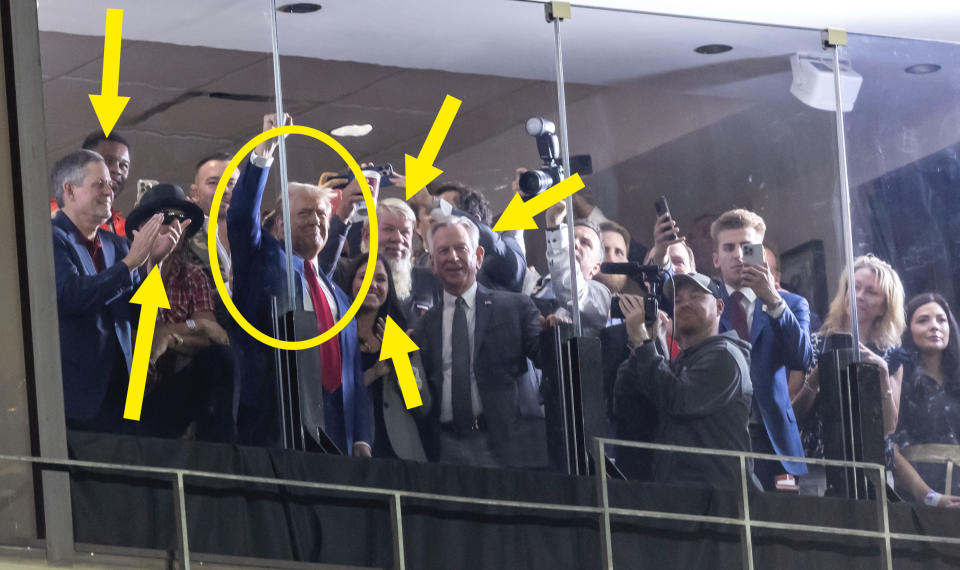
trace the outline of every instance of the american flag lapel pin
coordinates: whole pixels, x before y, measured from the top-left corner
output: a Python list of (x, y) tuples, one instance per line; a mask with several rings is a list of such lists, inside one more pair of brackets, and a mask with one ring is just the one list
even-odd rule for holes
[(484, 303), (486, 305), (491, 305), (492, 303), (492, 301), (490, 300), (485, 300)]

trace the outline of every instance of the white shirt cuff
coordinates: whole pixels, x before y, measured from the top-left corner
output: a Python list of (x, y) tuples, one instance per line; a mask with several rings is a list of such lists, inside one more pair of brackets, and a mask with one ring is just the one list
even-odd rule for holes
[(254, 166), (261, 168), (269, 168), (272, 164), (273, 160), (273, 156), (267, 157), (262, 157), (256, 154), (256, 152), (251, 152), (250, 161)]
[(765, 305), (763, 308), (766, 313), (773, 319), (778, 319), (783, 313), (786, 309), (787, 306), (785, 300), (781, 299), (778, 304), (771, 308)]

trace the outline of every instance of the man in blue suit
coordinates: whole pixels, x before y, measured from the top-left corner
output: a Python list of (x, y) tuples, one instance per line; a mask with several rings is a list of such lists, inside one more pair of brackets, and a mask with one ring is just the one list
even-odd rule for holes
[[(800, 457), (804, 456), (802, 445), (788, 390), (787, 370), (806, 370), (813, 356), (809, 335), (809, 303), (799, 295), (777, 290), (774, 278), (766, 263), (759, 265), (745, 262), (742, 250), (744, 244), (761, 244), (766, 230), (765, 223), (759, 215), (747, 210), (736, 209), (725, 212), (710, 227), (715, 246), (713, 260), (723, 279), (720, 292), (725, 305), (720, 322), (720, 331), (735, 330), (741, 338), (751, 343), (751, 378), (755, 389), (749, 424), (753, 452)], [(754, 471), (766, 490), (774, 490), (777, 476), (782, 474), (801, 475), (807, 472), (805, 464), (796, 462), (757, 461)]]
[[(234, 276), (233, 300), (243, 315), (261, 331), (271, 332), (271, 298), (276, 296), (281, 313), (291, 306), (316, 313), (320, 331), (326, 330), (347, 311), (351, 302), (324, 271), (318, 271), (317, 256), (326, 241), (329, 227), (330, 196), (327, 190), (314, 185), (289, 183), (295, 297), (291, 303), (287, 292), (286, 263), (283, 243), (261, 228), (260, 209), (277, 139), (259, 145), (242, 171), (233, 191), (227, 222)], [(300, 385), (301, 413), (304, 430), (320, 445), (319, 428), (342, 450), (358, 455), (369, 455), (372, 438), (369, 411), (362, 382), (356, 325), (352, 319), (339, 335), (315, 349), (320, 351), (321, 376)], [(241, 362), (241, 389), (238, 428), (242, 444), (278, 445), (281, 432), (272, 349), (242, 332), (237, 332), (235, 345)], [(276, 126), (276, 115), (264, 117), (264, 131)], [(278, 235), (283, 235), (283, 222), (279, 220)]]
[(163, 214), (155, 214), (136, 232), (132, 243), (114, 233), (98, 228), (110, 217), (114, 193), (108, 168), (102, 156), (90, 150), (80, 150), (66, 156), (56, 163), (51, 174), (51, 182), (60, 210), (53, 219), (53, 239), (65, 408), (67, 424), (71, 429), (106, 432), (136, 431), (136, 424), (122, 419), (124, 402), (132, 358), (132, 322), (136, 311), (128, 301), (141, 281), (140, 268), (153, 266), (171, 252), (179, 239), (182, 228), (177, 220), (165, 227)]

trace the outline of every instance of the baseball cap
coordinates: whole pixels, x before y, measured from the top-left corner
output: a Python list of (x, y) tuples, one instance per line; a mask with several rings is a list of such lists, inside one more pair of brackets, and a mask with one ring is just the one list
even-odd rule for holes
[(675, 290), (687, 283), (692, 283), (704, 291), (709, 293), (715, 297), (719, 298), (718, 291), (711, 279), (706, 275), (695, 272), (681, 274), (674, 274), (664, 287), (664, 294), (668, 299), (672, 299)]

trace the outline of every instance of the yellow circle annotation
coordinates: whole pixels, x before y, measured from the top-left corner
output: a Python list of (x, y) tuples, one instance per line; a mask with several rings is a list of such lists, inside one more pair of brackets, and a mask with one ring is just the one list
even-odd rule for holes
[[(254, 338), (271, 347), (287, 350), (301, 350), (315, 347), (333, 338), (354, 318), (367, 294), (375, 271), (378, 247), (378, 224), (376, 216), (376, 205), (369, 186), (358, 163), (340, 143), (322, 131), (301, 125), (286, 125), (272, 128), (259, 134), (249, 141), (232, 157), (219, 182), (210, 207), (207, 242), (209, 260), (216, 288), (228, 311), (241, 327)], [(240, 313), (227, 291), (221, 274), (217, 250), (217, 223), (220, 204), (227, 184), (232, 174), (257, 145), (270, 138), (288, 134), (296, 134), (308, 136), (329, 146), (345, 161), (361, 187), (369, 218), (369, 249), (368, 260), (361, 286), (353, 302), (346, 312), (331, 328), (312, 338), (298, 341), (285, 341), (265, 334), (254, 326)]]

